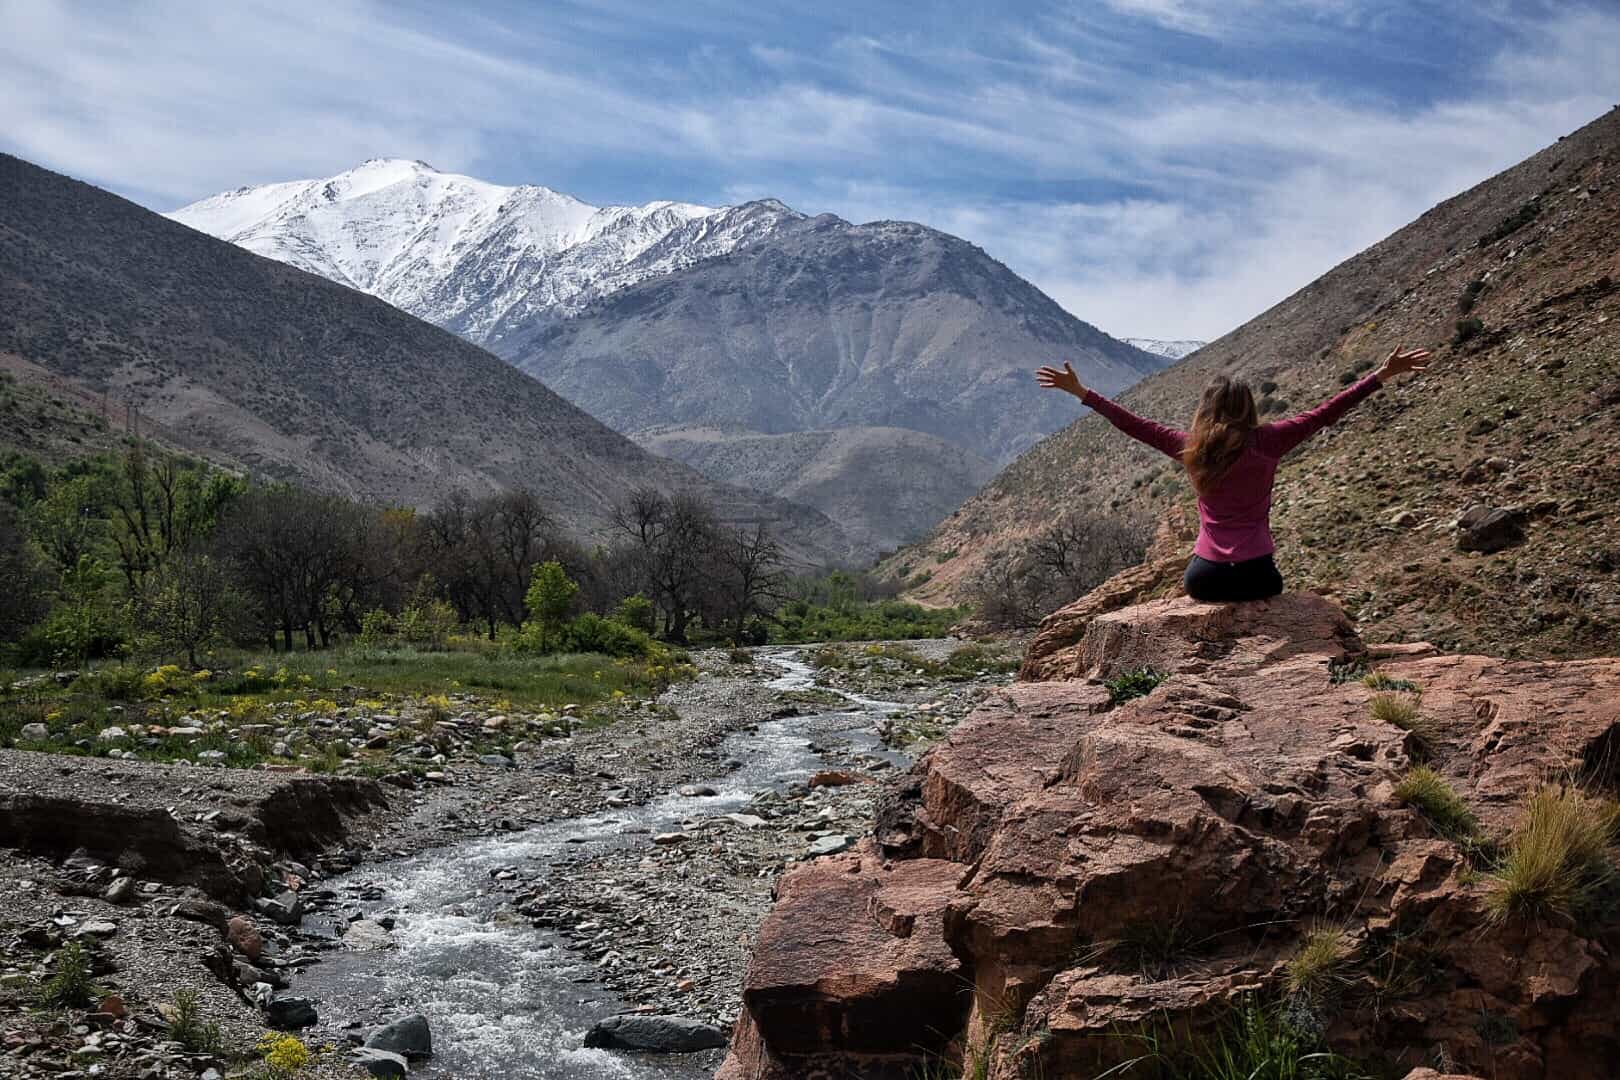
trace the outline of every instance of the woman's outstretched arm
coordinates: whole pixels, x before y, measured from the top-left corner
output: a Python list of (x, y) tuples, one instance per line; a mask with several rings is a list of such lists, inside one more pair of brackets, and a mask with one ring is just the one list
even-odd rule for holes
[(1051, 367), (1043, 367), (1036, 372), (1038, 384), (1044, 388), (1063, 390), (1079, 398), (1083, 403), (1106, 418), (1111, 424), (1129, 436), (1154, 448), (1179, 461), (1186, 441), (1185, 433), (1136, 415), (1112, 401), (1084, 387), (1069, 363), (1065, 362), (1062, 370)]
[(1421, 349), (1404, 351), (1397, 347), (1386, 359), (1382, 367), (1316, 407), (1291, 418), (1259, 427), (1257, 434), (1258, 449), (1273, 457), (1282, 457), (1314, 434), (1333, 423), (1391, 379), (1404, 372), (1423, 369), (1428, 366), (1430, 352)]

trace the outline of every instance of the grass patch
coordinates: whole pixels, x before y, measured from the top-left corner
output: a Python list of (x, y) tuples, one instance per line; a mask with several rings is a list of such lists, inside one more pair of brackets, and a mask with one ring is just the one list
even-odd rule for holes
[(224, 1038), (219, 1024), (202, 1020), (199, 994), (193, 990), (181, 990), (176, 993), (169, 1029), (170, 1038), (181, 1044), (189, 1053), (221, 1056), (225, 1054)]
[(1283, 1005), (1264, 1005), (1251, 1000), (1235, 1008), (1233, 1015), (1212, 1034), (1200, 1035), (1171, 1024), (1162, 1028), (1118, 1035), (1138, 1045), (1142, 1053), (1097, 1075), (1097, 1079), (1152, 1077), (1161, 1080), (1371, 1080), (1357, 1065), (1327, 1049), (1308, 1023), (1296, 1022), (1294, 1015)]
[(1393, 678), (1381, 672), (1369, 672), (1363, 676), (1361, 680), (1365, 686), (1376, 691), (1403, 692), (1416, 694), (1421, 692), (1418, 684), (1410, 680)]
[(91, 1005), (100, 992), (94, 981), (89, 953), (81, 942), (73, 941), (65, 945), (55, 954), (53, 974), (40, 986), (39, 1001), (43, 1006), (51, 1008), (81, 1008)]
[(1440, 835), (1456, 843), (1470, 845), (1478, 841), (1479, 835), (1477, 819), (1462, 799), (1442, 776), (1426, 766), (1419, 766), (1410, 770), (1401, 780), (1395, 790), (1396, 797), (1402, 802), (1419, 810)]
[(1518, 826), (1510, 837), (1502, 864), (1492, 875), (1487, 907), (1493, 919), (1552, 919), (1577, 922), (1593, 914), (1598, 902), (1616, 881), (1616, 868), (1611, 848), (1620, 832), (1620, 803), (1564, 785), (1546, 785), (1530, 797)]
[(1378, 693), (1369, 701), (1369, 711), (1373, 719), (1395, 726), (1413, 737), (1415, 757), (1431, 757), (1439, 739), (1438, 727), (1419, 712), (1417, 700), (1395, 693)]
[(1367, 673), (1366, 660), (1360, 657), (1330, 661), (1328, 667), (1330, 685), (1336, 686), (1364, 679)]
[(1288, 989), (1291, 993), (1322, 997), (1343, 980), (1343, 972), (1350, 960), (1353, 952), (1350, 940), (1341, 927), (1323, 925), (1312, 929), (1303, 939), (1300, 950), (1287, 964)]
[(1111, 705), (1118, 705), (1124, 702), (1147, 695), (1168, 678), (1168, 674), (1159, 672), (1146, 666), (1121, 673), (1113, 679), (1103, 681), (1108, 691)]

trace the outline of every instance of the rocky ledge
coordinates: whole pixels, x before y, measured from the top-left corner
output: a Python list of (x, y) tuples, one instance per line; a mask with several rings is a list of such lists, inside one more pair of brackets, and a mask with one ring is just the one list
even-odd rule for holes
[[(1248, 1003), (1274, 1004), (1334, 1051), (1386, 1074), (1474, 1073), (1504, 1079), (1609, 1075), (1619, 1057), (1620, 922), (1611, 903), (1573, 917), (1501, 915), (1497, 874), (1531, 795), (1548, 783), (1583, 783), (1596, 804), (1613, 790), (1620, 751), (1620, 659), (1543, 663), (1441, 655), (1424, 644), (1366, 649), (1337, 605), (1311, 594), (1291, 594), (1263, 603), (1221, 606), (1167, 599), (1090, 616), (1065, 666), (1067, 681), (1022, 683), (993, 694), (920, 763), (879, 814), (875, 835), (850, 852), (797, 866), (783, 877), (751, 960), (724, 1080), (806, 1077), (904, 1077), (943, 1067), (993, 1079), (1093, 1077), (1151, 1047), (1212, 1037)], [(1418, 766), (1466, 803), (1466, 812), (1442, 819), (1418, 809), (1409, 782)]]

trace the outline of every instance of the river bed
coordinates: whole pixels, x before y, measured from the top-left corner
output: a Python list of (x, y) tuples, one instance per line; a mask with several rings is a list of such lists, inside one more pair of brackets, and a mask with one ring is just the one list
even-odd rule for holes
[[(629, 1055), (581, 1047), (584, 1032), (595, 1020), (629, 1008), (596, 981), (596, 967), (555, 930), (539, 928), (512, 910), (510, 881), (530, 882), (568, 874), (570, 865), (618, 852), (633, 861), (663, 833), (681, 833), (727, 814), (745, 812), (756, 796), (801, 784), (832, 763), (820, 752), (830, 743), (841, 744), (841, 751), (904, 766), (906, 757), (882, 745), (878, 726), (905, 705), (838, 690), (843, 704), (773, 720), (727, 736), (719, 750), (734, 767), (701, 783), (716, 795), (666, 793), (647, 802), (454, 844), (399, 860), (372, 864), (324, 883), (339, 896), (338, 916), (316, 915), (305, 921), (307, 933), (331, 935), (352, 918), (392, 919), (393, 948), (383, 951), (331, 950), (295, 982), (294, 992), (319, 1001), (327, 1030), (366, 1025), (404, 1012), (421, 1011), (431, 1021), (436, 1055), (412, 1073), (457, 1078), (691, 1078), (711, 1076), (719, 1055)], [(757, 661), (775, 665), (781, 673), (765, 685), (773, 691), (807, 690), (815, 676), (797, 648), (761, 650)]]

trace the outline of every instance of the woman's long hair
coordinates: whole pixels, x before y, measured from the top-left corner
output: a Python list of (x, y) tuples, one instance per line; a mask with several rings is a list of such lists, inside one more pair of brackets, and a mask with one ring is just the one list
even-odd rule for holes
[(1196, 489), (1201, 495), (1233, 465), (1246, 447), (1251, 433), (1258, 424), (1258, 415), (1252, 391), (1246, 383), (1218, 375), (1204, 390), (1181, 457)]

